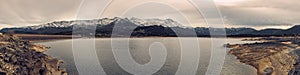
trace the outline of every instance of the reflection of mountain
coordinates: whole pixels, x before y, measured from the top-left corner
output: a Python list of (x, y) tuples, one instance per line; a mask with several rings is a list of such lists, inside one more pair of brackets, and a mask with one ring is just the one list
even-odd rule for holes
[[(94, 30), (96, 31), (95, 35), (102, 36), (106, 37), (111, 36), (113, 29), (115, 29), (114, 33), (118, 36), (124, 36), (123, 32), (133, 31), (130, 36), (196, 36), (194, 35), (201, 36), (209, 36), (211, 29), (215, 32), (222, 31), (222, 29), (220, 28), (212, 28), (198, 27), (194, 28), (190, 27), (186, 27), (170, 19), (163, 20), (159, 19), (149, 19), (127, 18), (120, 18), (116, 17), (111, 19), (107, 18), (91, 20), (87, 20), (65, 21), (61, 21), (49, 23), (41, 25), (24, 27), (16, 28), (5, 28), (1, 30), (1, 32), (6, 33), (10, 31), (12, 31), (16, 33), (25, 34), (57, 34), (70, 35), (76, 31), (80, 33), (90, 32), (92, 32), (88, 30)], [(281, 29), (271, 29), (257, 30), (250, 28), (225, 28), (227, 37), (228, 36), (280, 36), (284, 35), (289, 36), (296, 35), (300, 33), (300, 26), (295, 26), (293, 27), (285, 30)], [(116, 28), (113, 27), (118, 27), (116, 31)], [(218, 34), (221, 35), (225, 35), (223, 34)]]

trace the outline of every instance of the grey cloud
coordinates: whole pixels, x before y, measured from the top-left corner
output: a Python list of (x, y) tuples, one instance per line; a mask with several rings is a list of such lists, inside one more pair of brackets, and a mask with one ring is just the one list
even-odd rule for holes
[(244, 2), (237, 4), (233, 6), (220, 6), (222, 13), (226, 19), (225, 23), (236, 25), (258, 26), (273, 26), (288, 25), (292, 25), (298, 23), (299, 23), (300, 15), (300, 9), (299, 11), (300, 5), (296, 3), (300, 3), (300, 1), (298, 0), (291, 0), (287, 1), (281, 0), (271, 0), (273, 1), (265, 0), (248, 0)]
[[(218, 5), (224, 18), (227, 25), (238, 26), (238, 25), (253, 26), (275, 26), (290, 25), (300, 23), (298, 20), (300, 19), (300, 10), (299, 0), (245, 0), (242, 2), (240, 2), (233, 5), (232, 6)], [(0, 25), (10, 26), (19, 26), (37, 24), (45, 23), (53, 21), (62, 20), (68, 20), (73, 19), (76, 15), (77, 9), (79, 6), (81, 0), (0, 0)], [(173, 10), (169, 10), (169, 7), (165, 7), (164, 5), (159, 5), (153, 6), (146, 4), (136, 8), (128, 13), (125, 17), (139, 17), (143, 18), (152, 17), (161, 17), (159, 16), (168, 17), (186, 23), (182, 15), (178, 14), (178, 11)], [(186, 4), (175, 4), (186, 8), (180, 11), (188, 14), (191, 23), (198, 24), (197, 26), (204, 26), (199, 24), (205, 24), (203, 18), (195, 8), (190, 7)], [(119, 9), (114, 6), (106, 10), (112, 10), (111, 12), (107, 12), (108, 16), (103, 15), (106, 17), (115, 17), (109, 15), (114, 15), (114, 13), (117, 13)], [(115, 4), (115, 6), (119, 6), (122, 4), (121, 6), (128, 6), (124, 2), (120, 0), (119, 3)], [(128, 2), (129, 4), (135, 2), (135, 0), (132, 0), (132, 2)], [(151, 13), (151, 11), (145, 11), (147, 10), (151, 10), (156, 13)], [(183, 3), (178, 1), (177, 3)], [(214, 18), (208, 18), (211, 19), (216, 19)], [(118, 2), (118, 0), (113, 1)], [(175, 1), (171, 0), (169, 1)]]
[(12, 25), (17, 25), (32, 24), (36, 24), (48, 22), (56, 20), (67, 19), (68, 19), (75, 13), (80, 1), (78, 0), (0, 0), (0, 7), (1, 13), (0, 18), (0, 23)]

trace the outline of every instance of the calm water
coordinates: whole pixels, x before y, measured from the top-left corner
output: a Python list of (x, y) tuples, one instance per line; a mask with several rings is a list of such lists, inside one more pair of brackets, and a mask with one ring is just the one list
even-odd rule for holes
[[(140, 64), (144, 64), (150, 61), (151, 59), (149, 55), (149, 50), (148, 50), (150, 45), (155, 42), (159, 42), (163, 44), (167, 50), (167, 56), (165, 64), (164, 64), (160, 70), (153, 74), (158, 75), (174, 75), (177, 71), (180, 60), (180, 49), (181, 51), (180, 43), (178, 39), (179, 38), (130, 38), (129, 46), (130, 52), (135, 61)], [(111, 43), (111, 39), (109, 38), (98, 38), (100, 39), (96, 39), (96, 47), (97, 51), (96, 51), (100, 62), (103, 69), (108, 75), (130, 75), (130, 74), (122, 69), (116, 62), (112, 52)], [(74, 62), (72, 50), (72, 40), (59, 40), (61, 41), (56, 41), (40, 43), (51, 47), (46, 53), (50, 55), (58, 58), (64, 60), (65, 63), (61, 67), (66, 67), (69, 74), (72, 75), (77, 75), (78, 73)], [(224, 75), (255, 75), (256, 72), (254, 68), (250, 66), (241, 63), (237, 60), (236, 60), (234, 56), (230, 55), (227, 55), (225, 59), (224, 65), (221, 74)], [(208, 65), (211, 55), (211, 47), (212, 47), (210, 38), (197, 38), (199, 42), (200, 52), (200, 59), (198, 68), (197, 75), (204, 75), (207, 69)], [(228, 38), (226, 43), (248, 43), (251, 41), (243, 41), (242, 42), (240, 38)], [(224, 48), (222, 43), (217, 43), (219, 44), (213, 44), (219, 47), (214, 49), (217, 49)], [(127, 40), (124, 38), (113, 38), (116, 40)], [(80, 39), (83, 40), (91, 40), (89, 39)], [(188, 39), (190, 38), (186, 38), (184, 39)], [(81, 50), (85, 50), (87, 49), (83, 49)]]

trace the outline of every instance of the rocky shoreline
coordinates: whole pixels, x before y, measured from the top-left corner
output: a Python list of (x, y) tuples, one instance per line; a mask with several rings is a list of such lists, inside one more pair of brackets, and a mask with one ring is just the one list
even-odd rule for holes
[(266, 38), (256, 39), (254, 40), (266, 41), (264, 42), (258, 43), (238, 44), (227, 44), (226, 46), (231, 49), (228, 53), (236, 56), (240, 61), (241, 62), (252, 66), (256, 68), (257, 70), (257, 74), (260, 75), (297, 75), (298, 71), (300, 68), (299, 64), (300, 64), (299, 58), (300, 52), (300, 47), (299, 49), (300, 42), (299, 38), (293, 37), (295, 38), (281, 38), (278, 37), (274, 38)]
[(52, 57), (45, 54), (43, 52), (50, 48), (43, 45), (41, 45), (33, 44), (28, 41), (22, 40), (19, 38), (13, 35), (7, 34), (1, 34), (0, 32), (0, 75), (67, 75), (66, 69), (64, 68), (60, 68), (60, 66), (63, 62), (63, 61)]

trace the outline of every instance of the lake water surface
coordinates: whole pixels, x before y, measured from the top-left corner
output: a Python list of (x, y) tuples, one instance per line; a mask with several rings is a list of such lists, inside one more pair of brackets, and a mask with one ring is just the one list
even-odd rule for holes
[[(137, 63), (141, 64), (145, 64), (151, 60), (151, 58), (149, 55), (149, 47), (152, 43), (157, 42), (158, 42), (162, 43), (165, 47), (167, 51), (167, 56), (165, 64), (162, 66), (160, 70), (153, 74), (158, 75), (174, 75), (177, 71), (180, 60), (180, 53), (181, 49), (180, 42), (178, 38), (170, 37), (154, 37), (152, 38), (130, 38), (129, 41), (129, 49), (132, 57), (134, 58)], [(95, 41), (97, 53), (99, 60), (103, 69), (107, 75), (131, 75), (131, 74), (123, 70), (118, 64), (115, 60), (112, 50), (111, 45), (111, 38), (97, 38)], [(69, 74), (72, 75), (77, 75), (78, 73), (75, 64), (73, 56), (72, 47), (72, 40), (60, 40), (58, 41), (46, 42), (40, 43), (38, 44), (42, 44), (52, 47), (45, 53), (50, 55), (63, 60), (64, 62), (62, 66), (62, 67), (66, 67)], [(256, 75), (256, 70), (252, 67), (239, 62), (240, 61), (236, 60), (234, 56), (230, 55), (226, 55), (225, 61), (222, 70), (221, 74), (224, 75)], [(196, 74), (199, 75), (205, 75), (211, 56), (219, 56), (217, 55), (211, 55), (211, 49), (212, 45), (211, 42), (211, 38), (197, 38), (199, 43), (200, 51), (199, 66)], [(254, 41), (241, 41), (241, 38), (227, 38), (227, 43), (235, 44), (240, 43), (250, 43)], [(222, 43), (213, 44), (219, 48), (213, 48), (216, 49), (224, 48)], [(115, 40), (126, 40), (126, 38), (112, 38)], [(82, 40), (92, 40), (90, 39), (79, 39)], [(217, 38), (215, 39), (220, 39), (221, 41), (221, 38)], [(85, 49), (80, 49), (83, 50), (87, 50)], [(186, 38), (184, 39), (188, 39), (190, 38)]]

